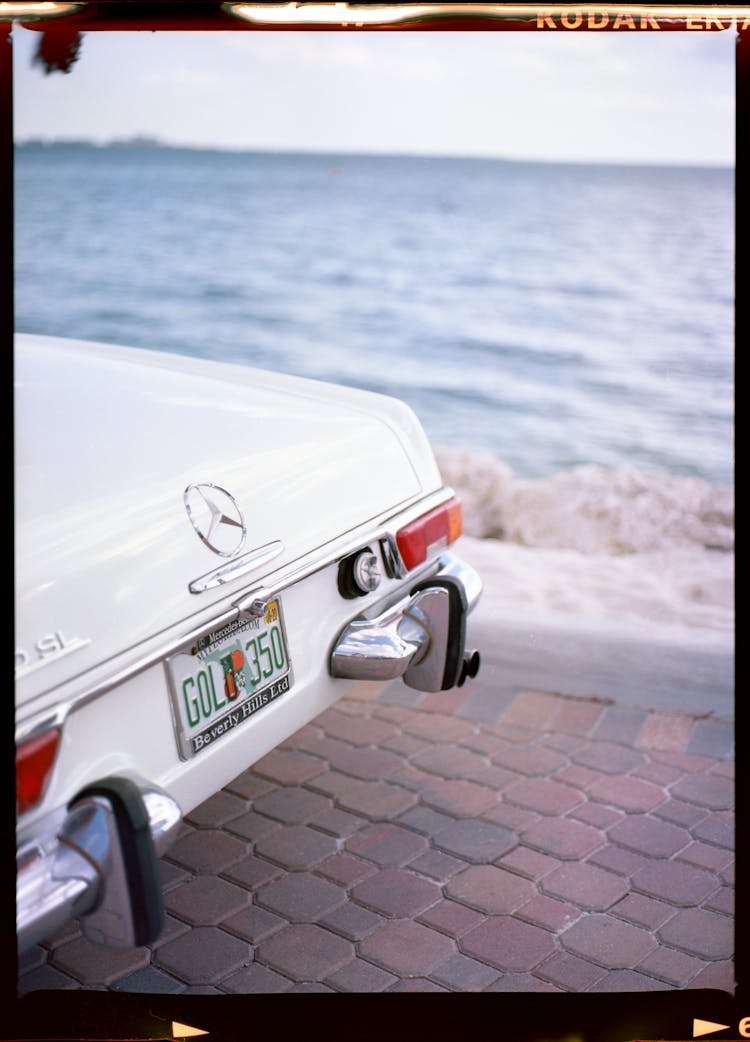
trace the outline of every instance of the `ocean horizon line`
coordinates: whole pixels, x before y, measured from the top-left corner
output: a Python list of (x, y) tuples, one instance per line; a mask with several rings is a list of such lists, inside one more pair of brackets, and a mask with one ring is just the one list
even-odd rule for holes
[(43, 138), (37, 136), (14, 140), (14, 147), (21, 149), (32, 148), (45, 149), (68, 148), (99, 150), (155, 150), (264, 156), (345, 159), (376, 159), (477, 162), (517, 165), (535, 165), (577, 167), (614, 167), (618, 168), (734, 171), (736, 164), (665, 160), (613, 159), (595, 158), (586, 159), (497, 156), (493, 155), (434, 152), (377, 151), (299, 148), (276, 148), (268, 146), (235, 146), (172, 142), (148, 135), (135, 135), (127, 138), (118, 138), (102, 141), (85, 138)]

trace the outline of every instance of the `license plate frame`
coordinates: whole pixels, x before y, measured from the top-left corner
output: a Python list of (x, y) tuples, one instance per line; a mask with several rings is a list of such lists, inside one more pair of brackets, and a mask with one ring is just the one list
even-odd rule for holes
[(208, 632), (165, 660), (172, 716), (180, 759), (189, 760), (215, 744), (291, 689), (293, 677), (280, 596), (269, 601), (264, 616), (238, 618)]

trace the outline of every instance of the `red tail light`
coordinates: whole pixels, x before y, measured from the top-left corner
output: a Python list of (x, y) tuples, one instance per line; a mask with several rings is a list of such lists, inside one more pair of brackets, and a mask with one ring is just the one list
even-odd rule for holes
[(462, 506), (460, 500), (455, 497), (440, 506), (428, 512), (398, 531), (396, 538), (398, 548), (405, 566), (409, 571), (427, 559), (431, 553), (452, 543), (461, 535), (463, 528)]
[(16, 799), (17, 813), (21, 814), (29, 810), (39, 802), (44, 794), (55, 759), (61, 733), (56, 729), (51, 729), (16, 745)]

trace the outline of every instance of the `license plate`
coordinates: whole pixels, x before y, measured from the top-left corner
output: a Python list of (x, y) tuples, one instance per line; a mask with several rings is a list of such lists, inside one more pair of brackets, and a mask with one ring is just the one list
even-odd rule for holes
[(269, 602), (264, 617), (235, 620), (197, 640), (194, 644), (167, 660), (173, 714), (181, 758), (187, 759), (210, 747), (290, 689), (292, 678), (279, 599)]

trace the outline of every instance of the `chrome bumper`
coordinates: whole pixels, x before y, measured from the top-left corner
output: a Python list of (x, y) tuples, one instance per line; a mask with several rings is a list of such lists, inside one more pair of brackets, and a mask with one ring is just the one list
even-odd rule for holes
[(177, 803), (160, 790), (122, 778), (110, 778), (84, 791), (68, 808), (61, 827), (52, 835), (25, 843), (17, 852), (16, 917), (17, 939), (19, 954), (58, 930), (73, 918), (83, 917), (82, 928), (89, 939), (116, 947), (130, 947), (150, 942), (162, 931), (163, 911), (157, 859), (168, 847), (182, 815)]
[(467, 677), (476, 677), (480, 664), (479, 652), (465, 649), (465, 620), (479, 599), (482, 588), (481, 580), (474, 570), (451, 553), (446, 553), (439, 558), (437, 571), (431, 576), (416, 583), (409, 595), (373, 619), (361, 617), (351, 622), (338, 637), (331, 654), (330, 671), (334, 677), (361, 680), (389, 681), (401, 676), (407, 685), (426, 691), (446, 690), (463, 684)]

